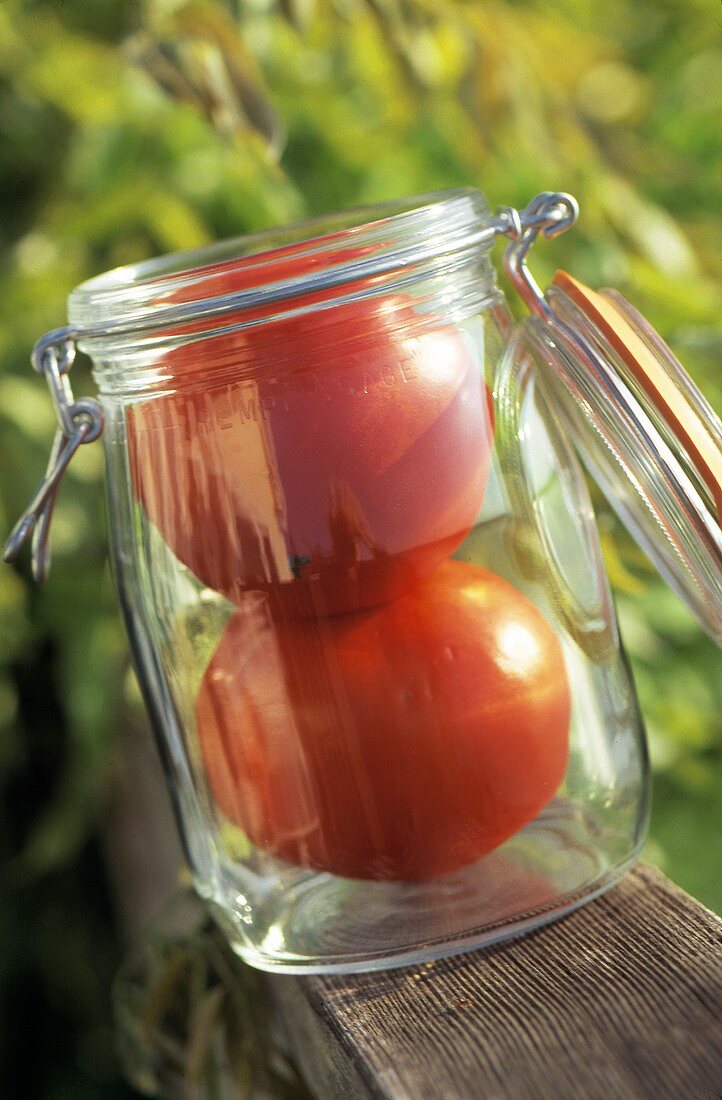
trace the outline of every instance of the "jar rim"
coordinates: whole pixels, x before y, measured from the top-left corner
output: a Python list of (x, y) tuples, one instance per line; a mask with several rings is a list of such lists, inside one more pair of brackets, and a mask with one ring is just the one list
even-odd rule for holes
[[(349, 209), (336, 214), (322, 215), (283, 226), (217, 241), (193, 250), (168, 254), (112, 269), (80, 283), (69, 295), (68, 314), (80, 337), (101, 338), (117, 332), (152, 330), (160, 325), (280, 302), (317, 291), (344, 287), (359, 280), (414, 269), (426, 263), (473, 249), (486, 252), (494, 239), (490, 208), (480, 190), (470, 187), (432, 192)], [(228, 274), (242, 270), (261, 277), (239, 292), (227, 290)], [(289, 254), (309, 265), (309, 271), (283, 274), (282, 263)]]

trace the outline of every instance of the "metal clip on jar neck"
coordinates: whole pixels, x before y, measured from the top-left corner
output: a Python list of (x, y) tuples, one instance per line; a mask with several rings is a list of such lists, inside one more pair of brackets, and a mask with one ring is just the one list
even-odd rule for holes
[(81, 445), (93, 442), (101, 435), (104, 425), (104, 414), (100, 403), (92, 398), (75, 399), (67, 376), (75, 357), (75, 334), (66, 329), (49, 334), (38, 342), (32, 356), (33, 367), (46, 379), (58, 422), (46, 472), (27, 508), (9, 536), (4, 549), (3, 560), (9, 562), (14, 560), (32, 533), (31, 559), (33, 578), (40, 583), (47, 577), (50, 563), (49, 536), (52, 516), (61, 479), (76, 452)]
[[(66, 327), (48, 332), (37, 342), (32, 355), (32, 366), (46, 379), (56, 413), (58, 424), (46, 472), (28, 506), (8, 538), (4, 548), (3, 560), (9, 563), (16, 559), (28, 539), (32, 536), (31, 553), (32, 572), (35, 580), (41, 582), (47, 578), (50, 564), (49, 536), (52, 516), (61, 479), (80, 446), (96, 441), (104, 429), (104, 413), (99, 402), (93, 398), (74, 399), (68, 378), (78, 340), (106, 335), (108, 328), (81, 328)], [(494, 218), (484, 225), (479, 235), (479, 244), (485, 244), (499, 236), (512, 238), (504, 259), (506, 268), (522, 298), (534, 314), (546, 318), (550, 312), (543, 294), (526, 267), (526, 258), (539, 233), (550, 238), (562, 233), (576, 221), (579, 206), (573, 197), (564, 193), (545, 192), (536, 196), (528, 206), (520, 211), (512, 207), (501, 207)], [(152, 327), (192, 320), (195, 307), (191, 302), (187, 307), (177, 306), (158, 311)], [(388, 260), (380, 260), (376, 270), (372, 259), (365, 266), (368, 277), (388, 272)], [(347, 275), (328, 272), (323, 281), (327, 289), (343, 282)], [(230, 299), (220, 310), (244, 304)], [(121, 332), (123, 325), (113, 325), (113, 331)]]
[(507, 208), (510, 221), (506, 234), (513, 240), (504, 252), (504, 266), (518, 293), (531, 312), (544, 320), (553, 317), (552, 312), (544, 294), (529, 271), (526, 258), (541, 231), (548, 240), (564, 232), (577, 221), (579, 210), (575, 197), (565, 193), (546, 192), (537, 195), (521, 214), (511, 208)]

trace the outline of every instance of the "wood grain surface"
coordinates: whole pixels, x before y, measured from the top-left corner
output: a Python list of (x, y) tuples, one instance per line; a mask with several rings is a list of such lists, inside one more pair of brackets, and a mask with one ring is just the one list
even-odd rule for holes
[(293, 978), (268, 977), (294, 1057), (318, 1100), (647, 1100), (722, 1100), (722, 922), (652, 869), (639, 866), (605, 895), (568, 917), (523, 938), (496, 947), (413, 968), (361, 975)]

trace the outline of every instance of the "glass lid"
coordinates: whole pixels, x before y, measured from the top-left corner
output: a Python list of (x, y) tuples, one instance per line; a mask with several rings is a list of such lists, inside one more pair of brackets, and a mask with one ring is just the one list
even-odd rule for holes
[(670, 585), (681, 596), (708, 634), (722, 646), (722, 423), (669, 348), (644, 319), (616, 290), (593, 291), (564, 272), (557, 273), (546, 295), (547, 311), (524, 322), (528, 344), (585, 464), (628, 529)]

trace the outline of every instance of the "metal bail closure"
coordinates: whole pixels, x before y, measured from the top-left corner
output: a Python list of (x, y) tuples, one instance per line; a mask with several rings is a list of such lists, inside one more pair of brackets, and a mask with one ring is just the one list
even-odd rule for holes
[(542, 296), (526, 269), (524, 252), (516, 241), (508, 247), (507, 268), (534, 313), (522, 323), (521, 337), (582, 459), (628, 530), (713, 640), (722, 646), (722, 423), (664, 341), (616, 290), (593, 291), (564, 272), (557, 272), (546, 295)]
[(58, 423), (46, 473), (26, 509), (6, 541), (2, 559), (9, 563), (16, 559), (32, 533), (31, 559), (33, 578), (40, 583), (47, 577), (50, 565), (49, 536), (52, 516), (61, 479), (80, 446), (94, 441), (101, 435), (104, 425), (104, 414), (99, 402), (92, 398), (75, 399), (67, 377), (75, 358), (75, 332), (70, 329), (61, 329), (47, 334), (39, 340), (33, 352), (32, 360), (34, 368), (45, 378), (52, 398)]

